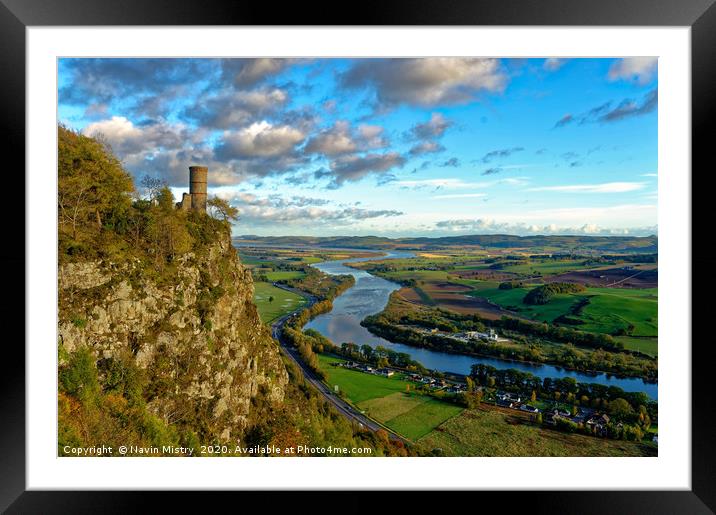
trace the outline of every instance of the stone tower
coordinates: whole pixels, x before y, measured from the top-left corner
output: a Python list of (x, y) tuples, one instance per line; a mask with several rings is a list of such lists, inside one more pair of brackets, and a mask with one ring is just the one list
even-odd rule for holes
[(191, 209), (195, 211), (206, 212), (207, 196), (207, 186), (208, 168), (204, 166), (190, 166), (190, 185)]

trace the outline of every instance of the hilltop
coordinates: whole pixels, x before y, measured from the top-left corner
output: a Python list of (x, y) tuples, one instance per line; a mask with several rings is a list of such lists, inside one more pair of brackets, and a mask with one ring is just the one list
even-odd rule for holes
[(530, 236), (521, 236), (502, 234), (491, 234), (487, 235), (471, 235), (436, 237), (421, 237), (391, 238), (376, 236), (345, 236), (325, 237), (303, 236), (270, 236), (264, 237), (252, 235), (237, 236), (233, 239), (235, 243), (248, 245), (287, 246), (309, 246), (329, 248), (348, 248), (386, 250), (436, 250), (458, 246), (516, 250), (520, 249), (544, 252), (571, 252), (582, 253), (605, 252), (634, 253), (656, 253), (658, 246), (658, 239), (655, 235), (643, 237), (623, 236), (542, 235)]

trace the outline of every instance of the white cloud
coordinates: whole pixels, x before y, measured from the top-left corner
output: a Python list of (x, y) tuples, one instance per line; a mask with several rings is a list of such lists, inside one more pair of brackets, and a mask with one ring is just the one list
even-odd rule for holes
[(543, 64), (543, 68), (548, 71), (556, 71), (562, 67), (566, 63), (567, 59), (557, 58), (547, 58)]
[(276, 224), (281, 224), (285, 226), (302, 226), (309, 222), (313, 225), (329, 226), (342, 225), (351, 225), (364, 220), (401, 216), (402, 212), (390, 209), (374, 210), (355, 207), (340, 207), (336, 209), (321, 207), (329, 203), (327, 200), (297, 196), (287, 198), (280, 195), (270, 195), (266, 197), (259, 197), (250, 193), (238, 193), (228, 199), (232, 205), (239, 209), (239, 224), (253, 226), (272, 226)]
[(302, 131), (286, 125), (280, 126), (274, 126), (266, 121), (258, 122), (238, 131), (225, 131), (222, 137), (222, 155), (235, 158), (256, 157), (276, 157), (292, 153), (295, 147), (306, 138)]
[(409, 151), (410, 156), (416, 156), (424, 154), (441, 152), (446, 149), (441, 144), (435, 141), (423, 141), (413, 146)]
[(361, 151), (365, 151), (385, 147), (388, 143), (382, 136), (383, 130), (381, 126), (362, 124), (354, 131), (347, 120), (339, 120), (331, 127), (323, 130), (309, 140), (305, 148), (306, 152), (313, 153), (320, 153), (330, 157)]
[(644, 236), (657, 234), (658, 230), (657, 226), (627, 227), (606, 227), (591, 223), (573, 226), (565, 225), (531, 223), (519, 222), (515, 223), (500, 221), (490, 218), (482, 218), (478, 219), (467, 219), (445, 220), (437, 222), (434, 231), (448, 231), (463, 234), (471, 233), (478, 234), (510, 234), (523, 236), (536, 235), (580, 235), (603, 236)]
[(222, 73), (225, 79), (236, 86), (243, 87), (254, 85), (268, 78), (276, 75), (282, 72), (289, 66), (299, 61), (298, 59), (278, 58), (231, 58), (222, 60)]
[(184, 114), (189, 118), (195, 120), (203, 126), (224, 129), (244, 125), (254, 120), (259, 116), (274, 112), (284, 107), (289, 98), (285, 91), (277, 88), (264, 88), (249, 91), (229, 89), (204, 97), (199, 98), (196, 103), (186, 109)]
[(621, 193), (634, 191), (642, 189), (646, 186), (646, 183), (640, 182), (611, 182), (611, 183), (579, 185), (573, 185), (553, 186), (529, 188), (528, 191), (549, 191), (575, 193)]
[(350, 134), (350, 124), (346, 121), (337, 121), (334, 126), (321, 132), (310, 140), (307, 144), (305, 150), (310, 153), (321, 153), (328, 156), (335, 156), (356, 151), (357, 146)]
[(640, 85), (648, 84), (657, 73), (658, 61), (658, 57), (631, 57), (616, 60), (610, 68), (608, 73), (608, 77), (610, 81), (621, 80), (635, 82)]
[(397, 186), (401, 187), (419, 189), (427, 188), (444, 189), (467, 189), (471, 188), (476, 189), (485, 188), (501, 184), (506, 184), (516, 186), (525, 185), (527, 177), (516, 177), (514, 178), (508, 178), (497, 181), (469, 182), (456, 178), (444, 178), (413, 180), (403, 180), (394, 182)]
[(333, 175), (333, 181), (332, 186), (337, 187), (341, 185), (346, 181), (353, 182), (357, 181), (370, 174), (384, 174), (393, 168), (402, 167), (405, 163), (405, 158), (396, 152), (389, 152), (382, 154), (367, 154), (362, 156), (354, 155), (342, 156), (331, 162), (330, 170)]
[(508, 80), (498, 59), (452, 57), (407, 59), (403, 58), (360, 61), (341, 77), (343, 86), (356, 88), (371, 85), (375, 87), (378, 104), (388, 107), (403, 104), (415, 105), (425, 107), (460, 104), (474, 100), (480, 92), (498, 92), (503, 90)]
[(138, 127), (125, 117), (114, 115), (111, 119), (103, 120), (89, 124), (81, 131), (84, 135), (92, 137), (103, 136), (118, 154), (124, 155), (135, 154), (143, 151), (154, 150), (158, 147), (175, 148), (183, 146), (191, 137), (185, 125), (174, 125), (163, 122), (159, 122)]
[(467, 198), (477, 198), (484, 197), (488, 194), (484, 193), (466, 193), (462, 194), (454, 194), (436, 195), (431, 198), (438, 199), (444, 199)]

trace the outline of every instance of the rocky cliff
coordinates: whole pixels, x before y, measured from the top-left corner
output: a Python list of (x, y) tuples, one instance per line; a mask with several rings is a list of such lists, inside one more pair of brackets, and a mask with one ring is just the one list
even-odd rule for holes
[(89, 348), (96, 359), (101, 375), (104, 364), (118, 359), (131, 360), (142, 370), (146, 380), (144, 392), (148, 410), (168, 424), (189, 427), (207, 443), (235, 441), (264, 411), (283, 402), (288, 376), (279, 354), (279, 347), (261, 321), (252, 300), (253, 284), (250, 272), (241, 264), (227, 236), (198, 253), (194, 252), (184, 254), (168, 267), (163, 264), (161, 270), (138, 259), (120, 264), (97, 260), (62, 264), (59, 268), (59, 333), (61, 357), (82, 348)]

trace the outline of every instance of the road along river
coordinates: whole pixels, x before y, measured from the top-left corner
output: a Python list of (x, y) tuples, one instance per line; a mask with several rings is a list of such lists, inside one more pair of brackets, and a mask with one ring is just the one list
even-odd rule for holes
[(365, 317), (381, 312), (387, 304), (390, 294), (402, 286), (360, 270), (347, 267), (343, 263), (358, 262), (383, 259), (412, 257), (411, 253), (395, 251), (380, 256), (321, 262), (312, 266), (327, 274), (336, 275), (353, 275), (356, 283), (333, 301), (333, 308), (330, 312), (320, 315), (306, 325), (305, 329), (315, 329), (337, 345), (347, 341), (360, 345), (367, 344), (373, 347), (380, 346), (399, 352), (409, 354), (413, 360), (417, 361), (429, 369), (462, 374), (469, 374), (472, 364), (481, 363), (500, 369), (510, 368), (530, 373), (541, 378), (547, 377), (556, 378), (573, 377), (577, 382), (594, 383), (619, 387), (626, 391), (635, 391), (644, 392), (656, 401), (658, 385), (654, 383), (648, 383), (638, 378), (620, 378), (604, 373), (592, 374), (569, 370), (553, 365), (535, 365), (527, 363), (502, 360), (496, 358), (469, 356), (440, 352), (391, 342), (371, 333), (359, 324)]

